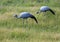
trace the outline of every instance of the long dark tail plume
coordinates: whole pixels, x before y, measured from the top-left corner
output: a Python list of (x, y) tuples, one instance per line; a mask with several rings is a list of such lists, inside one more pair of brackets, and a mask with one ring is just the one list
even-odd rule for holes
[(38, 22), (35, 16), (32, 15), (31, 18), (35, 20), (36, 22), (37, 24)]
[(53, 15), (55, 15), (55, 12), (50, 9), (49, 8), (50, 12), (52, 12)]

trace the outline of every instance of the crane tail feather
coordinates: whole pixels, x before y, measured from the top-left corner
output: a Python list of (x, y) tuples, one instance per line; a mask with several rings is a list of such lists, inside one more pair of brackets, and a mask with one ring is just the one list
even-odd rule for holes
[(50, 13), (51, 11), (54, 16), (55, 14), (55, 12), (53, 10), (49, 9), (50, 11)]
[(36, 22), (37, 24), (38, 22), (35, 16), (31, 16), (31, 18), (35, 20)]

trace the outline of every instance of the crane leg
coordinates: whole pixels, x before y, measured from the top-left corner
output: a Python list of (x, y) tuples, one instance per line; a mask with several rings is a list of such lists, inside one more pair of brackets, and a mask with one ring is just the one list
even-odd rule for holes
[(28, 22), (26, 18), (26, 23), (25, 27), (28, 27)]
[(23, 23), (22, 24), (24, 28), (24, 19), (22, 19)]

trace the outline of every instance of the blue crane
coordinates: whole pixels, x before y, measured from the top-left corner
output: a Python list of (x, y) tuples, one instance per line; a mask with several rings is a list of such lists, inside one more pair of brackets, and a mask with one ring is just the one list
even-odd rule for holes
[(18, 18), (22, 18), (23, 20), (23, 25), (24, 23), (24, 19), (32, 18), (33, 19), (36, 21), (37, 24), (38, 22), (35, 16), (34, 16), (28, 12), (23, 12), (18, 15), (14, 14), (14, 17)]
[(41, 12), (45, 12), (50, 11), (54, 16), (55, 14), (55, 12), (47, 6), (42, 6), (41, 8), (40, 6), (39, 12), (38, 10), (37, 14)]

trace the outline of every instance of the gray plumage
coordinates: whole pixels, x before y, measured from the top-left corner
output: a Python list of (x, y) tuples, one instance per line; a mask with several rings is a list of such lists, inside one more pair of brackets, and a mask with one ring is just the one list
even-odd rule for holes
[(31, 18), (35, 20), (37, 24), (38, 22), (35, 16), (34, 16), (28, 12), (23, 12), (18, 15), (15, 14), (14, 17), (19, 18), (26, 19)]
[(50, 11), (54, 16), (55, 14), (55, 12), (47, 6), (42, 6), (37, 13), (38, 15), (39, 11), (41, 12), (45, 12)]

